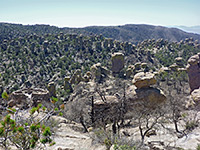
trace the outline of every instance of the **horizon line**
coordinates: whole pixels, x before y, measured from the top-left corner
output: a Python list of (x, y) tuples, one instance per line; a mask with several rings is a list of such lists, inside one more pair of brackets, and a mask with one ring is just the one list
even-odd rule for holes
[(158, 26), (166, 27), (170, 28), (185, 27), (200, 27), (200, 25), (184, 26), (186, 25), (164, 25), (158, 24), (142, 23), (132, 23), (116, 24), (94, 24), (90, 25), (78, 26), (66, 26), (53, 24), (43, 23), (29, 23), (13, 22), (6, 22), (2, 21), (2, 23), (0, 20), (0, 23), (10, 24), (14, 24), (27, 26), (42, 25), (52, 26), (60, 28), (79, 28), (94, 27), (99, 27), (97, 26), (104, 27), (120, 26), (131, 25), (143, 25)]

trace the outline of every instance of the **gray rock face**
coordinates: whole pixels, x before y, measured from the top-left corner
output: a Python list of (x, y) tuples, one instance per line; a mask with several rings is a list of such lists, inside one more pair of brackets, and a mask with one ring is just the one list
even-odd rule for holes
[(13, 92), (11, 95), (11, 99), (8, 103), (9, 106), (11, 107), (19, 104), (21, 105), (25, 105), (26, 107), (31, 106), (35, 106), (39, 103), (46, 102), (44, 101), (49, 101), (50, 97), (49, 91), (43, 89), (37, 88), (34, 89), (30, 88), (28, 89), (18, 90)]
[(191, 93), (191, 96), (195, 103), (199, 102), (198, 103), (200, 102), (200, 88), (196, 89)]
[(90, 70), (92, 75), (92, 79), (98, 82), (99, 81), (101, 80), (101, 64), (99, 63), (95, 64), (90, 68)]
[(50, 94), (50, 97), (53, 97), (51, 96), (56, 97), (56, 86), (54, 82), (50, 82), (48, 85), (48, 87), (47, 87)]
[(80, 83), (83, 79), (82, 80), (81, 70), (79, 69), (77, 69), (72, 76), (69, 82), (72, 84), (76, 84)]
[(199, 54), (193, 56), (189, 58), (187, 68), (186, 66), (189, 78), (189, 83), (191, 91), (192, 92), (194, 90), (199, 88), (200, 86), (200, 53), (197, 53)]
[(112, 72), (115, 73), (119, 73), (124, 67), (124, 54), (122, 53), (117, 52), (119, 53), (114, 53), (111, 58), (112, 62)]
[(157, 88), (150, 87), (146, 88), (137, 89), (133, 86), (132, 86), (127, 90), (128, 100), (129, 98), (128, 103), (132, 105), (129, 105), (129, 107), (133, 107), (129, 109), (131, 110), (133, 108), (134, 110), (134, 106), (137, 105), (138, 102), (143, 102), (147, 103), (146, 106), (150, 106), (148, 107), (154, 106), (158, 104), (160, 104), (166, 101), (166, 97), (162, 90), (161, 90)]
[(109, 70), (105, 67), (101, 66), (101, 63), (96, 63), (98, 64), (94, 64), (93, 67), (92, 65), (90, 69), (91, 73), (91, 78), (96, 82), (100, 82), (102, 78), (107, 76), (109, 74)]
[[(53, 115), (53, 119), (57, 122), (59, 123), (57, 130), (54, 136), (54, 140), (56, 143), (56, 144), (52, 146), (46, 145), (48, 146), (44, 149), (51, 150), (105, 150), (106, 148), (106, 147), (100, 144), (94, 144), (93, 142), (93, 138), (91, 137), (92, 133), (82, 133), (78, 131), (75, 131), (78, 129), (80, 130), (82, 127), (78, 124), (74, 122), (72, 122), (62, 117), (54, 116)], [(72, 130), (75, 129), (77, 129), (76, 130)]]

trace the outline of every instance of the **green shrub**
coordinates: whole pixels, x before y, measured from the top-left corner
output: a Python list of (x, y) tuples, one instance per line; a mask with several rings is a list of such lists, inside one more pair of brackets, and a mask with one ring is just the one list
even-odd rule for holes
[[(29, 112), (29, 117), (25, 118), (22, 117), (22, 120), (18, 121), (13, 120), (13, 116), (17, 113), (15, 109), (11, 109), (11, 108), (7, 109), (9, 114), (8, 114), (2, 118), (0, 126), (0, 131), (1, 145), (5, 148), (3, 149), (8, 149), (12, 146), (14, 146), (18, 149), (26, 149), (37, 148), (41, 147), (41, 143), (43, 145), (49, 144), (51, 146), (55, 144), (51, 137), (52, 135), (52, 130), (50, 127), (46, 126), (47, 122), (46, 120), (47, 116), (51, 115), (52, 114), (57, 114), (62, 113), (56, 106), (56, 112), (54, 109), (50, 112), (46, 114), (42, 114), (45, 115), (39, 120), (35, 118), (44, 108), (41, 104), (37, 104), (39, 105), (36, 107), (31, 108)], [(36, 110), (39, 113), (35, 114)]]
[(132, 147), (128, 145), (122, 145), (114, 144), (114, 150), (136, 150), (136, 147), (134, 146)]
[(200, 144), (198, 144), (196, 150), (200, 150)]
[(198, 126), (197, 122), (193, 121), (189, 121), (187, 122), (186, 123), (185, 128), (188, 130), (192, 130), (196, 127)]

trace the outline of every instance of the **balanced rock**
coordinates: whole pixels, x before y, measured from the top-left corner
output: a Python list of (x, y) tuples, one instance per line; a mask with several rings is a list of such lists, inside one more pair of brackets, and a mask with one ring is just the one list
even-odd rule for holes
[(189, 58), (187, 67), (186, 68), (188, 73), (189, 79), (189, 83), (191, 91), (192, 92), (194, 90), (199, 88), (200, 86), (200, 53), (197, 53), (199, 54), (193, 56)]
[(133, 81), (132, 81), (133, 83), (138, 89), (143, 88), (150, 87), (150, 85), (154, 85), (156, 82), (156, 80), (154, 76), (156, 76), (152, 73), (148, 72), (144, 73), (146, 72), (141, 72), (137, 73), (134, 77)]
[(124, 54), (119, 52), (118, 53), (114, 53), (111, 58), (112, 62), (112, 72), (115, 73), (119, 73), (124, 67)]

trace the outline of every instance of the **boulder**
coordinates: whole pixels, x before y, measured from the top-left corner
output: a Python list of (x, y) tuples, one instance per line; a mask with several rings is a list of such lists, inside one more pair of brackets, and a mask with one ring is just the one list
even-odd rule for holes
[(174, 59), (176, 60), (175, 61), (178, 66), (183, 66), (183, 58), (182, 57), (178, 57)]
[(141, 62), (139, 62), (135, 63), (134, 67), (135, 65), (135, 70), (140, 70), (141, 68)]
[(135, 66), (133, 65), (129, 65), (126, 71), (126, 77), (128, 78), (135, 73)]
[(200, 88), (196, 89), (191, 93), (191, 96), (195, 103), (198, 102), (200, 102)]
[(112, 72), (115, 73), (119, 73), (124, 67), (124, 54), (119, 52), (118, 53), (114, 53), (111, 58), (112, 62)]
[(165, 102), (166, 98), (166, 97), (162, 90), (159, 90), (161, 89), (151, 87), (138, 89), (134, 86), (130, 86), (128, 90), (127, 89), (128, 100), (129, 98), (129, 103), (137, 102), (141, 102), (141, 101), (154, 104), (159, 104)]
[(47, 87), (48, 90), (50, 94), (50, 97), (53, 97), (51, 96), (56, 97), (56, 86), (54, 82), (50, 82)]
[(77, 69), (72, 76), (69, 82), (72, 84), (77, 84), (81, 82), (82, 80), (83, 82), (83, 79), (81, 75), (81, 70), (79, 69)]
[(89, 82), (92, 77), (92, 75), (90, 71), (87, 71), (83, 78), (84, 78), (84, 80), (85, 82)]
[(175, 63), (169, 66), (169, 67), (171, 70), (176, 72), (179, 66)]
[(141, 68), (145, 68), (143, 69), (147, 68), (147, 63), (141, 63)]
[(197, 90), (200, 86), (200, 53), (197, 53), (199, 54), (193, 56), (189, 58), (187, 67), (186, 67), (189, 79), (189, 83), (191, 91), (191, 94), (196, 88)]
[(99, 82), (101, 79), (101, 63), (96, 63), (98, 64), (93, 64), (95, 65), (91, 66), (90, 70), (92, 75), (92, 79), (97, 82)]
[(90, 70), (91, 72), (91, 78), (96, 82), (100, 82), (101, 81), (103, 77), (105, 77), (109, 74), (109, 70), (105, 67), (101, 66), (101, 63), (96, 63), (98, 64), (93, 64), (95, 65), (91, 66)]
[(131, 68), (128, 68), (126, 71), (126, 78), (130, 78), (133, 72)]
[(134, 76), (134, 77), (133, 81), (132, 81), (135, 86), (139, 89), (142, 88), (150, 87), (150, 85), (152, 85), (156, 84), (156, 80), (154, 76), (156, 76), (152, 73), (148, 72), (144, 73), (146, 72), (140, 72), (138, 73)]

